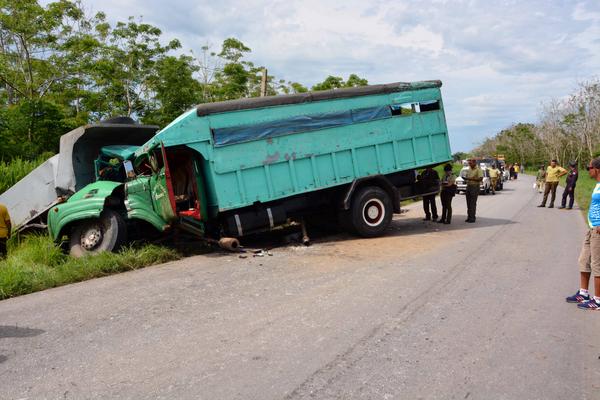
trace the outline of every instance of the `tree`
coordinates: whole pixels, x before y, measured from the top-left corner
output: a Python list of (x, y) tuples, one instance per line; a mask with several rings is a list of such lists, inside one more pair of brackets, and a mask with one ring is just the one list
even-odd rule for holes
[(147, 112), (143, 119), (144, 123), (155, 124), (163, 127), (193, 105), (198, 103), (202, 96), (203, 87), (199, 81), (195, 79), (193, 75), (199, 70), (192, 57), (188, 56), (168, 56), (157, 61), (154, 73), (148, 80), (148, 87), (152, 92), (153, 104), (152, 109)]
[(94, 94), (85, 100), (88, 109), (97, 111), (92, 113), (94, 119), (101, 119), (116, 115), (126, 115), (138, 118), (144, 116), (151, 106), (151, 91), (149, 87), (150, 81), (155, 72), (156, 65), (164, 58), (169, 51), (177, 49), (181, 46), (178, 40), (173, 40), (164, 46), (160, 43), (161, 30), (151, 25), (137, 22), (131, 16), (127, 22), (118, 22), (113, 29), (108, 23), (103, 23), (96, 26), (101, 38), (106, 40), (100, 50), (99, 58), (95, 62), (90, 72), (94, 87)]
[(351, 74), (345, 82), (342, 77), (333, 76), (329, 76), (322, 82), (316, 84), (312, 86), (311, 90), (316, 91), (343, 88), (355, 87), (368, 85), (368, 80), (361, 78), (355, 74)]
[[(51, 3), (44, 8), (34, 0), (12, 1), (0, 0), (0, 98), (3, 103), (5, 120), (0, 129), (0, 138), (4, 143), (1, 157), (8, 157), (19, 152), (24, 152), (30, 155), (43, 150), (51, 143), (56, 144), (56, 129), (70, 129), (70, 98), (66, 95), (70, 80), (75, 75), (72, 60), (67, 55), (75, 41), (73, 37), (73, 27), (85, 22), (85, 16), (78, 2), (63, 0)], [(63, 103), (55, 103), (53, 97), (62, 96)]]

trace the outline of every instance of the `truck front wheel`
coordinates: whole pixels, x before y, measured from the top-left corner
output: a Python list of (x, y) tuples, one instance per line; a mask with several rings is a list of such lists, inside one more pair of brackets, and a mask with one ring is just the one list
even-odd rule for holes
[(116, 251), (126, 241), (126, 225), (120, 214), (110, 209), (105, 209), (101, 214), (99, 218), (89, 219), (78, 221), (71, 231), (70, 240), (70, 256), (79, 257), (90, 254), (95, 254), (104, 251)]
[(374, 237), (382, 235), (389, 225), (393, 214), (393, 208), (392, 201), (388, 193), (380, 187), (374, 186), (362, 187), (354, 194), (350, 212), (351, 223), (354, 231), (359, 235), (365, 237)]

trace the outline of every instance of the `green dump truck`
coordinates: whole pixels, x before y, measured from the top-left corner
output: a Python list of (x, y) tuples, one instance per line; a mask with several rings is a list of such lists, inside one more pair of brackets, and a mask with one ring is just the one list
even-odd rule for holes
[(49, 232), (56, 241), (69, 240), (71, 253), (77, 255), (115, 249), (126, 240), (131, 230), (164, 232), (174, 228), (183, 229), (203, 237), (238, 237), (276, 227), (312, 215), (335, 215), (343, 226), (363, 237), (380, 236), (390, 224), (393, 213), (400, 212), (400, 200), (438, 191), (438, 187), (422, 187), (415, 179), (415, 169), (448, 161), (451, 155), (439, 81), (424, 81), (245, 99), (200, 105), (180, 116), (141, 146), (103, 146), (94, 164), (95, 180), (49, 211), (47, 219)]

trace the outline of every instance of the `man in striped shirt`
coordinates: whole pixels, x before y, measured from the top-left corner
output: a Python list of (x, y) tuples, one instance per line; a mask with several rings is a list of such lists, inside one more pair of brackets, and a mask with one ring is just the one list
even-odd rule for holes
[[(591, 178), (595, 179), (597, 183), (592, 193), (588, 214), (588, 222), (589, 228), (587, 231), (579, 259), (580, 269), (580, 288), (578, 292), (572, 296), (566, 298), (566, 302), (579, 303), (578, 308), (586, 310), (600, 310), (600, 158), (595, 158), (590, 163), (588, 167), (588, 171)], [(589, 281), (593, 273), (594, 283), (594, 298), (589, 295)]]

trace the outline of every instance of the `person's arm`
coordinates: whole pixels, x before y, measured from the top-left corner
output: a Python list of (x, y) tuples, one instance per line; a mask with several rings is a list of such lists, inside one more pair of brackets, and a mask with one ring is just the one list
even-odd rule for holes
[(567, 170), (561, 167), (560, 171), (558, 175), (558, 177), (561, 177), (567, 174), (568, 172)]

